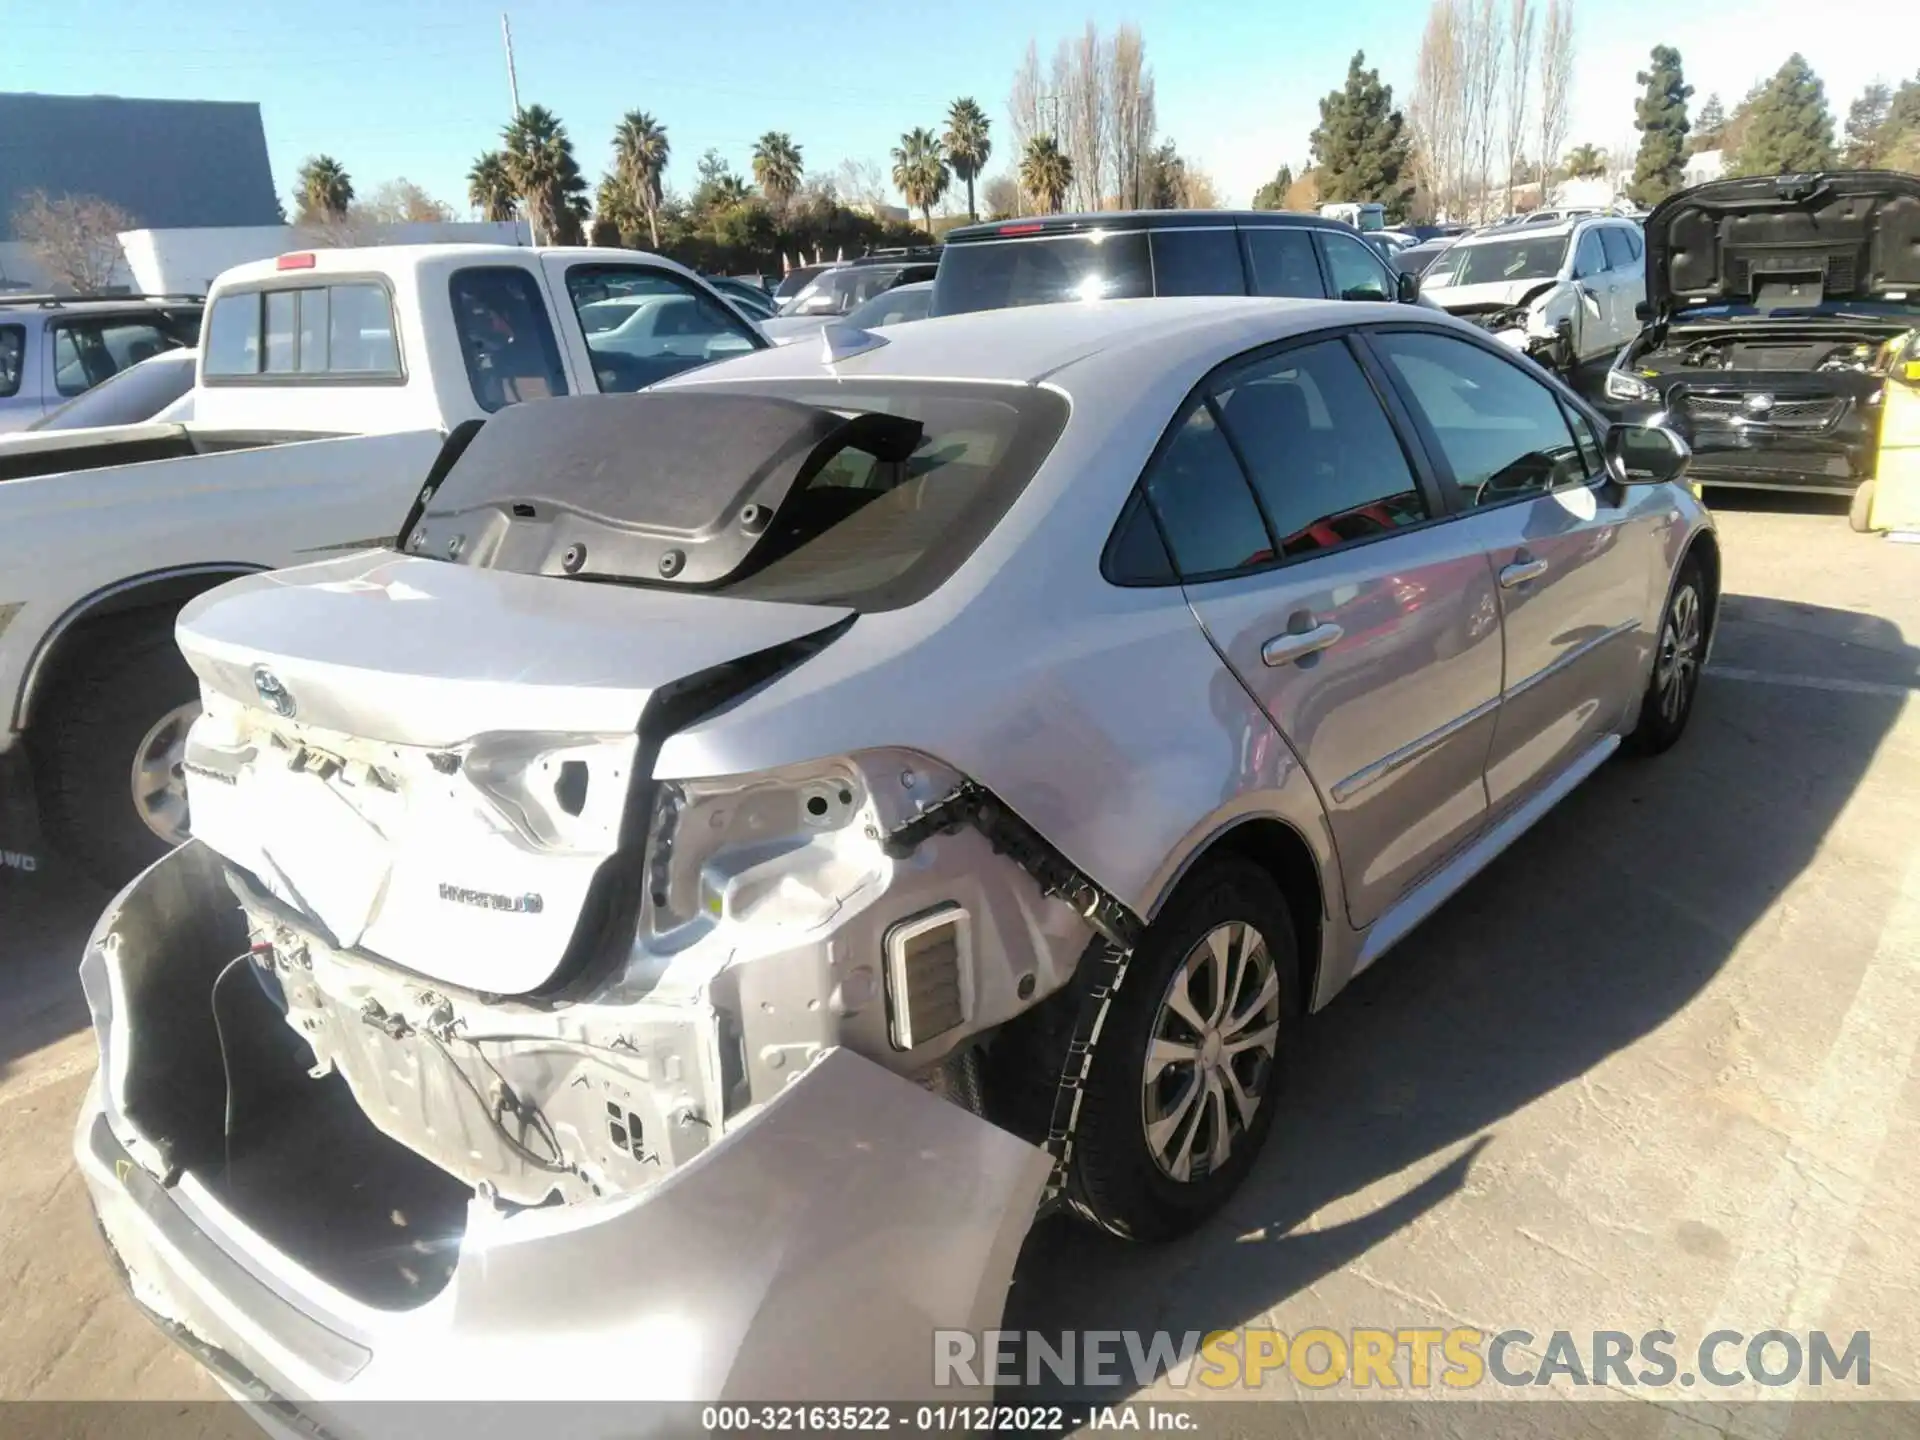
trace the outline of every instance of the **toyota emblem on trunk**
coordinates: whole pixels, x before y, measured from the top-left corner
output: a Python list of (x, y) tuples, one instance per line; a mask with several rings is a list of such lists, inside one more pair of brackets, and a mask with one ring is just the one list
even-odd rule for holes
[(252, 673), (253, 682), (260, 700), (266, 707), (282, 718), (291, 718), (296, 714), (297, 707), (293, 696), (280, 679), (264, 666), (256, 666)]
[(1757, 393), (1747, 396), (1744, 402), (1744, 409), (1750, 415), (1757, 418), (1764, 418), (1774, 410), (1775, 402), (1773, 395), (1765, 393)]

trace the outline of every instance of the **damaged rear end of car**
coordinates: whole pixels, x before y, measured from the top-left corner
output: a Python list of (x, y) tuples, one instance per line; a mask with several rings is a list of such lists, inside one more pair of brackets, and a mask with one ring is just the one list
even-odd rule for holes
[(884, 1396), (928, 1368), (929, 1330), (994, 1324), (1019, 1243), (1058, 1165), (1048, 1142), (1056, 1075), (1019, 1075), (1025, 1128), (996, 1105), (995, 1036), (1067, 989), (1088, 950), (1123, 958), (1138, 920), (988, 792), (933, 754), (882, 745), (700, 776), (664, 771), (663, 746), (860, 639), (863, 616), (925, 599), (1014, 500), (1066, 423), (1060, 396), (1012, 385), (928, 388), (924, 407), (835, 406), (815, 391), (762, 395), (658, 392), (516, 406), (456, 441), (402, 532), (401, 549), (236, 582), (189, 605), (177, 632), (206, 702), (186, 749), (197, 836), (122, 892), (101, 922), (82, 964), (103, 1064), (75, 1143), (106, 1235), (141, 1302), (240, 1393), (294, 1403), (443, 1394), (649, 1398)]

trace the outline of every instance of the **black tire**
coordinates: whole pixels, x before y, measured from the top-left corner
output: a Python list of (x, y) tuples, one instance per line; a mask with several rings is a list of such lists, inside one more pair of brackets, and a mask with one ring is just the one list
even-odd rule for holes
[[(1659, 754), (1672, 747), (1684, 733), (1697, 698), (1701, 668), (1704, 662), (1710, 611), (1703, 567), (1696, 556), (1690, 555), (1682, 563), (1662, 612), (1653, 662), (1635, 729), (1627, 736), (1623, 747), (1628, 753), (1644, 757)], [(1677, 704), (1672, 702), (1667, 689), (1676, 655), (1684, 648), (1686, 598), (1689, 594), (1696, 619), (1691, 654), (1683, 665)]]
[(1876, 482), (1868, 479), (1856, 489), (1850, 503), (1848, 519), (1851, 529), (1860, 533), (1870, 533), (1872, 529), (1870, 521)]
[[(1193, 1229), (1223, 1205), (1245, 1177), (1263, 1145), (1279, 1103), (1301, 1007), (1297, 945), (1289, 909), (1279, 888), (1264, 870), (1244, 859), (1223, 857), (1188, 878), (1147, 931), (1132, 959), (1096, 1045), (1078, 1118), (1067, 1195), (1079, 1216), (1124, 1239), (1147, 1241), (1169, 1239)], [(1226, 1163), (1195, 1178), (1177, 1179), (1156, 1159), (1147, 1139), (1146, 1055), (1176, 971), (1216, 928), (1238, 923), (1262, 936), (1277, 986), (1277, 1031), (1273, 1062), (1265, 1066), (1253, 1115), (1231, 1139)], [(1195, 1150), (1233, 1103), (1224, 1093), (1215, 1108), (1203, 1086), (1193, 1110), (1188, 1145)], [(1201, 1083), (1198, 1065), (1182, 1075), (1169, 1065), (1156, 1084)], [(1261, 1029), (1271, 1009), (1260, 1006)], [(1242, 969), (1249, 991), (1258, 988)], [(1178, 1149), (1178, 1130), (1168, 1147)]]
[(35, 717), (33, 732), (40, 801), (49, 837), (65, 858), (107, 886), (120, 886), (172, 847), (143, 821), (133, 799), (132, 772), (135, 753), (155, 725), (170, 712), (197, 699), (197, 682), (174, 642), (172, 612), (163, 615), (145, 614), (103, 623), (74, 638), (78, 650), (63, 667)]

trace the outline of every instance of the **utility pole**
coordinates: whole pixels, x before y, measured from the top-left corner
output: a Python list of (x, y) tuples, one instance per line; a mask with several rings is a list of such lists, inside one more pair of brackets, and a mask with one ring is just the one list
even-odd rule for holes
[(508, 15), (502, 11), (501, 18), (501, 26), (512, 110), (513, 117), (517, 119), (521, 112), (518, 94), (510, 27)]

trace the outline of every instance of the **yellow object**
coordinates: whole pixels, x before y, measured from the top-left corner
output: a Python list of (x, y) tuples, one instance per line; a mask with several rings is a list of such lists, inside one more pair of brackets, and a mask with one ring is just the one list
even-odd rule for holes
[(1888, 380), (1884, 388), (1883, 413), (1869, 528), (1876, 531), (1920, 532), (1920, 331), (1905, 337), (1900, 360), (1887, 368)]

